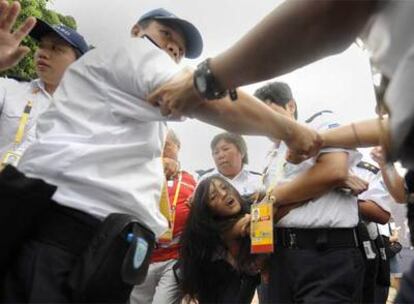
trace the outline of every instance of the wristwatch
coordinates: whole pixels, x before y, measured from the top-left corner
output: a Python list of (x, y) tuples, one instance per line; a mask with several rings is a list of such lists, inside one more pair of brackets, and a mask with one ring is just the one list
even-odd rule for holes
[(235, 89), (229, 90), (223, 89), (217, 81), (215, 77), (210, 68), (210, 57), (202, 62), (198, 66), (194, 73), (193, 80), (194, 86), (203, 99), (207, 100), (211, 100), (220, 99), (226, 96), (230, 91), (230, 96), (232, 100), (237, 100), (237, 94)]

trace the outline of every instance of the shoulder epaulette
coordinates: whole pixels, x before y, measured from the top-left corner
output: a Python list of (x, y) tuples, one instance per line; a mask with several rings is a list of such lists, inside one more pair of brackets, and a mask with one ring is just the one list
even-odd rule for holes
[(204, 176), (205, 174), (210, 173), (215, 170), (213, 169), (215, 168), (209, 168), (211, 169), (203, 170), (197, 170), (195, 171), (198, 175), (200, 177)]
[(333, 113), (332, 111), (328, 110), (323, 110), (314, 114), (306, 120), (305, 121), (306, 123), (310, 123), (311, 122), (317, 117), (323, 114), (324, 113)]
[(362, 161), (358, 163), (357, 166), (359, 168), (365, 169), (373, 173), (373, 174), (377, 174), (380, 170), (378, 167), (370, 163), (365, 161)]

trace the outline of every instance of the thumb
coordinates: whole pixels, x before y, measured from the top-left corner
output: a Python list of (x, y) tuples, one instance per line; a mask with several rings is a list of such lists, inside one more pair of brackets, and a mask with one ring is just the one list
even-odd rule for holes
[(164, 93), (163, 85), (150, 93), (147, 97), (147, 101), (154, 106), (159, 106), (160, 104), (160, 100), (162, 100)]

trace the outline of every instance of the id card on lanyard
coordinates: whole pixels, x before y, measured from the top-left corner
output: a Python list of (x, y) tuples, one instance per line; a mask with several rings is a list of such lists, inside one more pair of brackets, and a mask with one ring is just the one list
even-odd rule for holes
[(16, 152), (23, 140), (28, 123), (33, 104), (30, 99), (26, 104), (22, 114), (20, 118), (18, 127), (13, 144), (13, 148), (6, 152), (2, 159), (1, 168), (2, 168), (9, 164), (15, 166), (17, 166), (21, 156), (21, 154)]
[(164, 197), (164, 201), (168, 202), (169, 207), (168, 209), (168, 213), (166, 217), (168, 221), (168, 229), (158, 240), (159, 243), (170, 243), (173, 239), (173, 234), (176, 215), (176, 208), (180, 191), (182, 180), (182, 172), (179, 172), (177, 185), (176, 188), (172, 204), (169, 204), (168, 195), (168, 191), (167, 187), (164, 195), (163, 193), (163, 196), (167, 195), (166, 200)]
[(274, 250), (274, 222), (273, 220), (275, 215), (274, 206), (276, 199), (272, 192), (273, 189), (282, 176), (283, 172), (283, 168), (286, 161), (281, 155), (277, 160), (274, 178), (266, 193), (265, 197), (261, 202), (252, 204), (251, 207), (251, 221), (250, 225), (251, 249), (251, 253), (255, 254), (266, 253), (272, 253)]

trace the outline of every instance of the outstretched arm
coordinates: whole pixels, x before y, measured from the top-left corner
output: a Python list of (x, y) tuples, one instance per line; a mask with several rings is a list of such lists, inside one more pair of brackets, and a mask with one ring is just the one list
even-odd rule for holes
[(275, 77), (283, 74), (322, 58), (345, 50), (354, 40), (367, 23), (370, 17), (377, 8), (381, 1), (329, 0), (307, 1), (288, 0), (275, 9), (232, 47), (211, 60), (211, 69), (221, 85), (226, 88), (233, 88)]
[(254, 97), (239, 90), (239, 98), (235, 103), (229, 99), (218, 100), (201, 103), (190, 115), (200, 120), (228, 130), (235, 133), (266, 136), (273, 139), (281, 139), (292, 149), (301, 155), (311, 156), (318, 153), (321, 143), (320, 139), (317, 133), (313, 130), (269, 109), (266, 105), (261, 102)]

